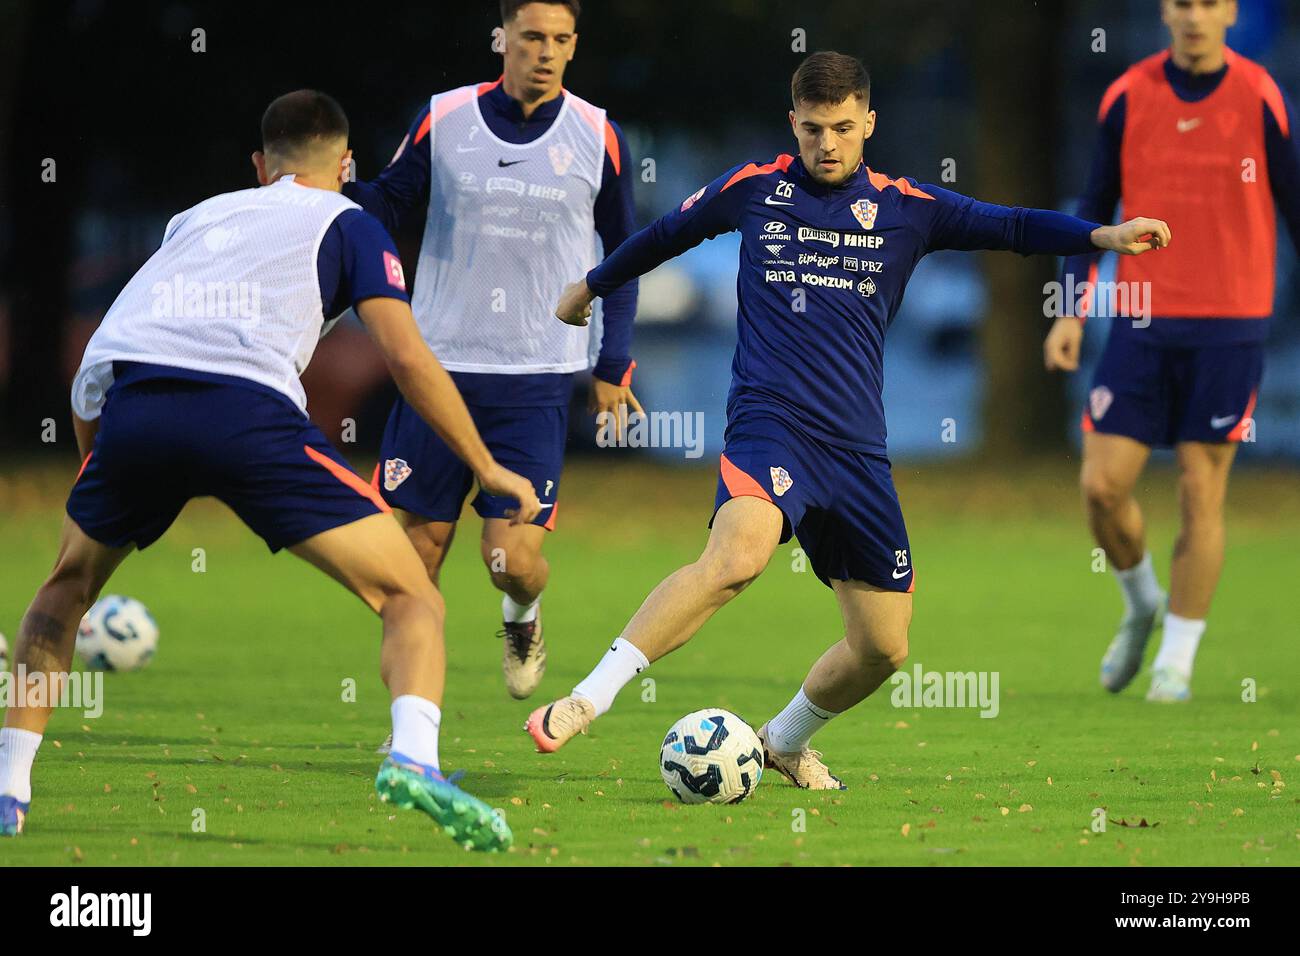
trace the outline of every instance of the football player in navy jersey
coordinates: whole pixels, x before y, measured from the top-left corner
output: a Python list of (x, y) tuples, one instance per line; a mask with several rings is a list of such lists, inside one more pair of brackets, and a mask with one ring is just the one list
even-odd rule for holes
[(0, 729), (0, 836), (22, 833), (31, 802), (31, 770), (58, 693), (31, 696), (32, 689), (60, 687), (70, 666), (79, 622), (121, 562), (159, 539), (191, 498), (210, 496), (225, 502), (274, 552), (285, 549), (333, 577), (359, 597), (382, 620), (381, 674), (390, 691), (395, 742), (374, 784), (381, 799), (426, 812), (461, 845), (480, 850), (503, 849), (513, 839), (503, 820), (440, 772), (438, 745), (445, 666), (442, 599), (385, 502), (347, 463), (309, 419), (300, 378), (328, 321), (351, 305), (373, 337), (403, 395), (492, 492), (513, 499), (517, 523), (532, 521), (541, 509), (530, 482), (497, 463), (481, 439), (455, 386), (421, 338), (411, 312), (397, 250), (381, 224), (339, 193), (347, 150), (348, 119), (332, 97), (301, 89), (273, 100), (262, 120), (263, 150), (253, 154), (261, 187), (211, 197), (170, 220), (160, 246), (122, 290), (88, 344), (71, 392), (75, 427), (83, 464), (71, 491), (56, 564), (22, 619), (14, 653), (14, 672), (26, 675)]
[(1141, 218), (1109, 227), (1054, 212), (989, 204), (907, 178), (891, 178), (864, 165), (862, 151), (876, 124), (866, 69), (852, 56), (823, 51), (807, 58), (793, 76), (789, 120), (799, 153), (734, 167), (627, 241), (562, 295), (555, 312), (565, 322), (585, 323), (592, 301), (714, 235), (740, 231), (738, 336), (727, 408), (728, 417), (710, 538), (701, 558), (670, 576), (654, 590), (588, 677), (570, 695), (533, 711), (525, 725), (540, 751), (553, 752), (609, 709), (619, 689), (652, 662), (685, 643), (718, 610), (761, 574), (778, 544), (796, 534), (819, 579), (835, 591), (845, 634), (819, 658), (789, 705), (759, 729), (767, 761), (800, 788), (843, 789), (808, 743), (816, 730), (875, 691), (905, 660), (916, 572), (886, 452), (882, 391), (884, 338), (916, 263), (931, 251), (983, 249), (1066, 255), (1102, 248), (1134, 256), (1169, 244), (1165, 222)]

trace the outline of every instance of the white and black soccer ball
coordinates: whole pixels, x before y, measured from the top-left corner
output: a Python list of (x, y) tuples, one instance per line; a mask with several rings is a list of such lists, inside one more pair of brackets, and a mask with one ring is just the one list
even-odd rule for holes
[(763, 747), (755, 731), (743, 719), (719, 707), (693, 712), (677, 721), (665, 736), (661, 749), (660, 768), (664, 781), (681, 802), (689, 804), (715, 803), (726, 804), (739, 802), (753, 793), (761, 778), (764, 762)]
[(145, 667), (156, 653), (159, 639), (159, 629), (153, 617), (142, 603), (134, 599), (116, 595), (102, 597), (93, 605), (81, 621), (76, 640), (76, 648), (86, 667), (93, 670), (134, 671)]

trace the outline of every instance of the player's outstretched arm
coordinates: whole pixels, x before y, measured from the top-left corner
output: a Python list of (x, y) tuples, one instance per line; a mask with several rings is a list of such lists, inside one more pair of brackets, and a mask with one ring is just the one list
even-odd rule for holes
[(401, 300), (384, 297), (371, 297), (358, 302), (355, 307), (358, 315), (367, 327), (385, 359), (396, 384), (409, 404), (473, 471), (483, 489), (493, 495), (515, 498), (520, 507), (512, 517), (512, 524), (530, 523), (542, 510), (530, 481), (499, 465), (485, 446), (456, 386), (421, 337), (409, 306)]
[(760, 177), (746, 175), (745, 170), (759, 171), (753, 163), (733, 168), (685, 200), (680, 206), (628, 238), (582, 279), (568, 285), (562, 293), (555, 310), (556, 317), (569, 325), (586, 326), (591, 313), (591, 303), (598, 296), (608, 294), (626, 283), (651, 271), (667, 260), (680, 255), (704, 241), (736, 228), (740, 212), (748, 194)]
[(1094, 245), (1099, 249), (1113, 251), (1123, 255), (1138, 255), (1153, 250), (1167, 247), (1171, 241), (1171, 233), (1167, 223), (1158, 219), (1139, 217), (1114, 226), (1100, 226), (1092, 231), (1091, 238)]

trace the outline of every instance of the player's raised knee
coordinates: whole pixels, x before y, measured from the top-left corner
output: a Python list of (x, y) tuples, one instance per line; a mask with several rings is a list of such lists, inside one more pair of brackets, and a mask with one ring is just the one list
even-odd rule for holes
[(1124, 502), (1131, 491), (1101, 469), (1085, 468), (1081, 474), (1080, 487), (1085, 503), (1090, 510), (1104, 512), (1114, 511)]
[(500, 590), (507, 590), (519, 586), (523, 586), (532, 581), (539, 572), (542, 560), (541, 555), (532, 549), (524, 548), (509, 549), (484, 547), (482, 556), (494, 586)]
[(750, 550), (740, 549), (708, 549), (696, 564), (709, 576), (711, 581), (718, 590), (741, 590), (762, 574), (768, 562), (768, 555)]

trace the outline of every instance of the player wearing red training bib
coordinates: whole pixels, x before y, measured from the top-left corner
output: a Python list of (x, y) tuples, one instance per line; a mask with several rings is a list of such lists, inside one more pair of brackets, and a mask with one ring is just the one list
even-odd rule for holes
[[(1193, 663), (1222, 565), (1224, 544), (1223, 500), (1238, 441), (1252, 439), (1254, 410), (1262, 373), (1262, 344), (1273, 307), (1276, 241), (1275, 202), (1281, 209), (1294, 239), (1300, 240), (1300, 159), (1293, 136), (1294, 112), (1266, 69), (1227, 48), (1224, 35), (1237, 16), (1236, 0), (1163, 0), (1163, 19), (1172, 34), (1171, 48), (1135, 64), (1108, 88), (1099, 111), (1100, 136), (1079, 216), (1108, 221), (1116, 208), (1158, 210), (1181, 240), (1167, 255), (1122, 259), (1117, 270), (1111, 333), (1093, 378), (1083, 419), (1084, 453), (1081, 481), (1091, 531), (1115, 570), (1125, 600), (1125, 616), (1101, 663), (1101, 683), (1113, 693), (1124, 689), (1139, 671), (1150, 634), (1163, 614), (1163, 636), (1147, 700), (1188, 700)], [(1143, 518), (1132, 491), (1153, 447), (1173, 447), (1177, 455), (1182, 528), (1173, 553), (1168, 596), (1158, 584), (1145, 543)], [(1058, 318), (1045, 343), (1046, 366), (1069, 371), (1077, 368), (1083, 321), (1098, 290), (1096, 254), (1066, 260), (1065, 297), (1074, 304), (1072, 289), (1081, 289), (1079, 316)]]

